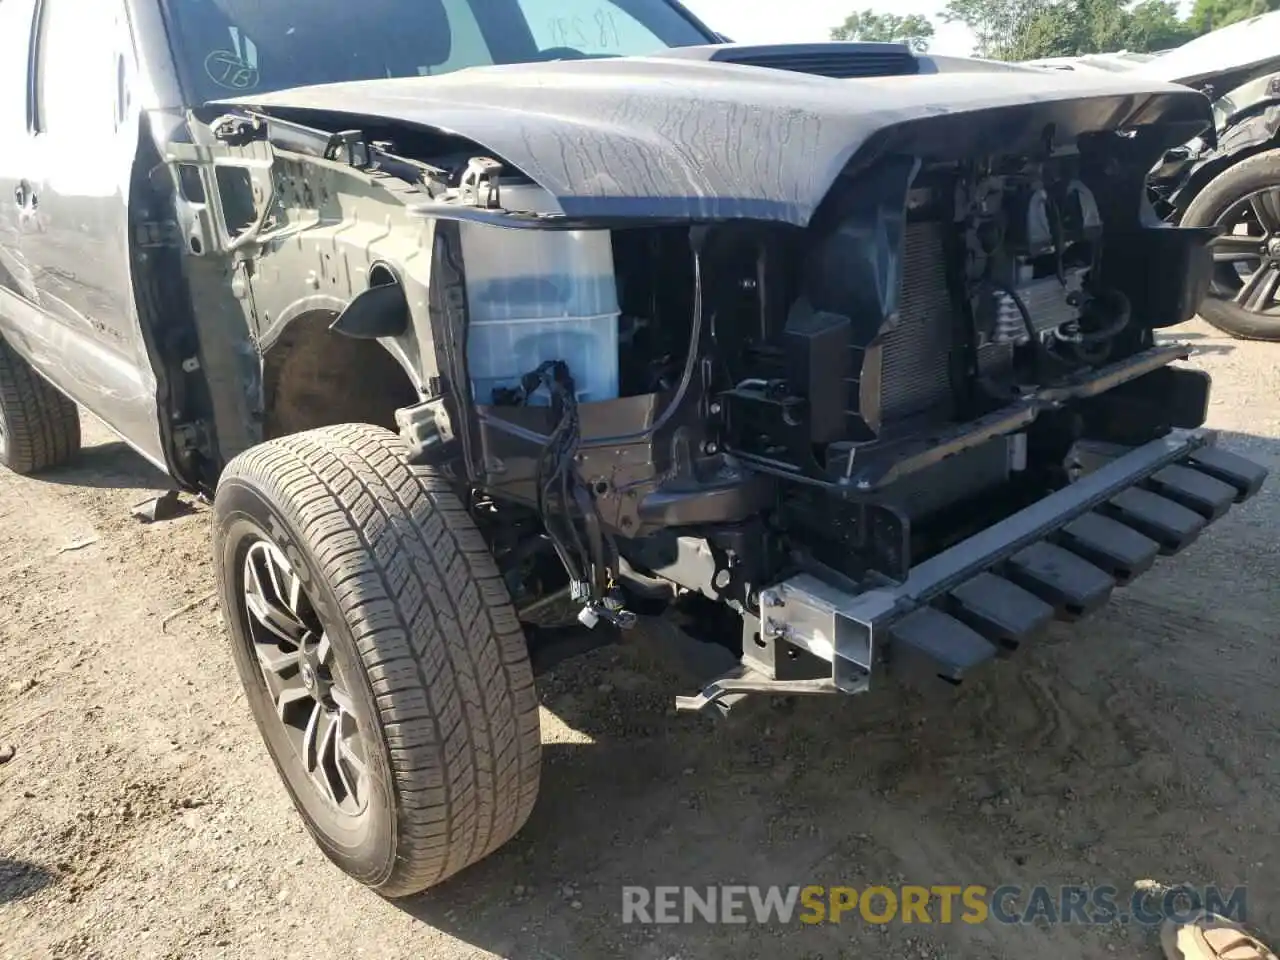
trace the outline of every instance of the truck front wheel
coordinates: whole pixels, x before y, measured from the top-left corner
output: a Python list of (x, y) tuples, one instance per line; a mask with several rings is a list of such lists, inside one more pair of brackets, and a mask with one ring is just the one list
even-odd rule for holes
[(524, 635), (489, 550), (457, 496), (443, 483), (406, 465), (398, 437), (376, 426), (342, 425), (291, 435), (255, 447), (233, 460), (221, 476), (214, 503), (214, 549), (220, 596), (233, 643), (235, 661), (259, 730), (303, 820), (322, 850), (346, 873), (387, 897), (404, 896), (428, 888), (479, 860), (510, 839), (525, 822), (537, 797), (540, 757), (537, 702)]

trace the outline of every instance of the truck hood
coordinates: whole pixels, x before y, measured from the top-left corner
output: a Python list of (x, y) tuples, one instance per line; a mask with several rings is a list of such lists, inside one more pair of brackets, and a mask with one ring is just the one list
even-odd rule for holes
[(1042, 150), (1049, 129), (1058, 144), (1072, 144), (1080, 134), (1124, 128), (1149, 128), (1147, 168), (1167, 149), (1190, 139), (1210, 125), (1209, 103), (1189, 89), (1125, 75), (1079, 74), (1019, 69), (1015, 84), (1006, 69), (986, 71), (976, 60), (946, 67), (942, 59), (920, 75), (849, 80), (759, 67), (665, 57), (575, 61), (475, 68), (435, 77), (377, 80), (297, 88), (224, 103), (330, 130), (406, 124), (457, 137), (524, 173), (554, 196), (569, 217), (712, 220), (743, 218), (806, 225), (838, 176), (852, 163), (860, 168), (889, 153), (955, 159)]
[(1174, 82), (1199, 87), (1210, 83), (1221, 93), (1238, 86), (1254, 77), (1280, 69), (1280, 12), (1272, 12), (1244, 20), (1211, 32), (1133, 68), (1129, 75), (1165, 82)]

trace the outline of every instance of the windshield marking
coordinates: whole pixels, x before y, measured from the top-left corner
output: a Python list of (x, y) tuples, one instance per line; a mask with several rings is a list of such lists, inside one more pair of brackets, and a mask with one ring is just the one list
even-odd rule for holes
[(230, 90), (246, 90), (256, 88), (259, 82), (258, 53), (256, 44), (235, 26), (229, 26), (228, 30), (232, 48), (212, 51), (205, 59), (205, 72), (215, 84)]
[(595, 47), (600, 50), (621, 49), (622, 43), (614, 11), (601, 8), (594, 12), (594, 23), (592, 32), (596, 34), (596, 41), (593, 45), (587, 31), (588, 21), (583, 16), (553, 17), (547, 22), (556, 47), (579, 48)]

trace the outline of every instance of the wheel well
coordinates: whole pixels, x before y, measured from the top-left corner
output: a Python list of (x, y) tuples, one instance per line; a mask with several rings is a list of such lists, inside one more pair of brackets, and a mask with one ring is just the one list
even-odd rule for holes
[(337, 315), (327, 311), (297, 317), (265, 354), (263, 372), (264, 440), (339, 423), (368, 423), (395, 430), (395, 410), (415, 404), (420, 399), (417, 388), (398, 361), (378, 341), (353, 339), (331, 332), (328, 328)]
[(1280, 141), (1275, 138), (1268, 138), (1226, 156), (1218, 158), (1193, 171), (1186, 184), (1181, 187), (1174, 198), (1174, 206), (1180, 218), (1203, 189), (1221, 174), (1236, 165), (1258, 154), (1276, 149), (1280, 145)]

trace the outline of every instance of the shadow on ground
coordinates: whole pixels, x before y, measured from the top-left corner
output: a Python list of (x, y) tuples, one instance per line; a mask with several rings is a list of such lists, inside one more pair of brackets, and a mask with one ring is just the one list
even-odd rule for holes
[(29, 898), (52, 884), (55, 879), (53, 875), (40, 866), (24, 861), (13, 860), (0, 856), (0, 906), (12, 903)]
[[(561, 666), (540, 684), (543, 703), (581, 741), (546, 744), (541, 797), (530, 823), (510, 845), (437, 889), (397, 903), (410, 916), (499, 956), (533, 960), (627, 956), (647, 960), (702, 957), (985, 956), (1032, 954), (1086, 956), (1156, 957), (1156, 931), (1142, 925), (873, 927), (856, 919), (841, 926), (627, 926), (622, 923), (623, 886), (959, 884), (1113, 884), (1125, 898), (1138, 882), (1250, 885), (1250, 921), (1280, 920), (1271, 902), (1280, 873), (1249, 855), (1249, 834), (1268, 829), (1280, 773), (1240, 732), (1257, 720), (1269, 731), (1265, 701), (1239, 697), (1241, 682), (1280, 682), (1266, 591), (1252, 581), (1280, 576), (1280, 556), (1262, 542), (1272, 534), (1259, 519), (1277, 507), (1272, 487), (1216, 525), (1183, 555), (1166, 560), (1084, 624), (1054, 625), (1047, 637), (939, 699), (886, 685), (860, 698), (809, 698), (788, 706), (750, 701), (726, 720), (674, 714), (670, 699), (684, 690), (634, 648), (609, 648)], [(1280, 468), (1280, 441), (1222, 432), (1219, 443)], [(1254, 558), (1250, 576), (1230, 579), (1230, 558), (1243, 548)], [(1217, 697), (1226, 689), (1234, 700), (1225, 714)]]
[(71, 486), (106, 489), (122, 489), (137, 488), (162, 490), (173, 488), (173, 481), (162, 473), (121, 440), (84, 447), (69, 465), (37, 474), (39, 481)]

